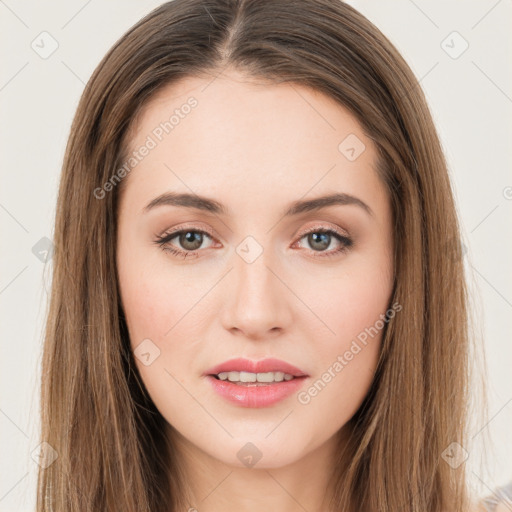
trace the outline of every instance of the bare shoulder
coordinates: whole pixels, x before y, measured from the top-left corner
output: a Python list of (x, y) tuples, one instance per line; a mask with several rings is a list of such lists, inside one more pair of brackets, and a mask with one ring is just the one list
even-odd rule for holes
[(512, 509), (512, 502), (507, 500), (508, 501), (500, 501), (498, 504), (496, 510), (495, 508), (495, 512), (510, 512)]

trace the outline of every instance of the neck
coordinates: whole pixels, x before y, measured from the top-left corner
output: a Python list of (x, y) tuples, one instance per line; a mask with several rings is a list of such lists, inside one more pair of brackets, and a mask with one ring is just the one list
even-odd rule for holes
[(332, 494), (330, 483), (339, 443), (340, 434), (335, 435), (319, 446), (312, 447), (309, 451), (306, 447), (301, 457), (286, 465), (276, 466), (272, 464), (272, 460), (265, 461), (264, 457), (251, 467), (236, 463), (230, 464), (207, 453), (191, 442), (170, 426), (168, 432), (183, 471), (186, 501), (190, 509), (202, 512), (216, 512), (220, 509), (224, 512), (248, 512), (266, 510), (278, 510), (282, 512), (294, 512), (307, 510), (309, 512), (327, 512)]

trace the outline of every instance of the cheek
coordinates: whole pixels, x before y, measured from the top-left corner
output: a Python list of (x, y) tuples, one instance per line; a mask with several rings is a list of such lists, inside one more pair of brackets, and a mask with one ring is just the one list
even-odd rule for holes
[(207, 279), (203, 291), (201, 285), (191, 284), (190, 276), (175, 269), (171, 272), (160, 262), (152, 260), (152, 255), (147, 253), (138, 255), (136, 250), (132, 250), (126, 258), (127, 252), (120, 251), (119, 277), (122, 302), (135, 363), (150, 395), (157, 404), (167, 403), (170, 395), (174, 396), (171, 404), (178, 409), (185, 407), (188, 399), (182, 388), (197, 370), (194, 365), (202, 338), (196, 331), (205, 312), (197, 304), (199, 298), (207, 292)]
[(322, 335), (316, 338), (315, 348), (317, 373), (310, 384), (298, 397), (298, 402), (311, 411), (320, 411), (325, 420), (339, 425), (348, 421), (360, 405), (369, 390), (378, 360), (382, 339), (386, 324), (383, 318), (390, 305), (392, 283), (389, 260), (384, 259), (364, 260), (360, 259), (345, 272), (339, 274), (337, 278), (329, 281), (323, 288), (323, 293), (310, 294), (312, 309), (319, 312), (318, 316), (326, 329), (322, 328)]
[(159, 409), (169, 417), (173, 417), (177, 411), (188, 411), (185, 417), (193, 413), (199, 415), (200, 411), (195, 411), (190, 401), (190, 396), (183, 390), (188, 387), (186, 380), (190, 377), (190, 362), (194, 360), (194, 354), (198, 348), (190, 322), (196, 313), (192, 307), (197, 300), (197, 293), (187, 287), (181, 288), (179, 276), (174, 275), (172, 280), (163, 278), (154, 266), (144, 265), (142, 269), (132, 257), (131, 262), (124, 261), (119, 273), (122, 302), (135, 363), (146, 388), (152, 399)]
[(325, 328), (322, 336), (325, 341), (321, 346), (328, 352), (346, 350), (351, 340), (372, 326), (388, 308), (391, 297), (392, 287), (392, 273), (389, 260), (382, 258), (355, 258), (333, 277), (317, 282), (318, 286), (314, 288), (315, 292), (311, 295), (311, 282), (304, 283), (309, 289), (304, 288), (303, 296), (308, 297), (313, 310)]
[(174, 314), (183, 302), (170, 292), (168, 283), (152, 279), (148, 276), (142, 275), (137, 279), (133, 278), (126, 282), (122, 290), (122, 299), (132, 344), (136, 344), (138, 340), (149, 337), (157, 339), (162, 339), (175, 323)]
[(377, 335), (367, 346), (353, 344), (350, 350), (333, 351), (324, 367), (324, 371), (314, 376), (306, 387), (298, 393), (297, 398), (302, 415), (322, 422), (328, 429), (332, 429), (331, 435), (348, 422), (359, 408), (370, 388), (374, 376), (374, 372), (378, 358), (380, 340)]
[(160, 262), (155, 260), (154, 255), (138, 255), (135, 251), (130, 258), (123, 258), (124, 253), (120, 252), (119, 274), (121, 297), (131, 341), (134, 348), (142, 339), (149, 338), (154, 339), (157, 344), (168, 343), (175, 331), (179, 329), (182, 318), (187, 324), (194, 315), (193, 307), (198, 298), (197, 284), (191, 286), (190, 277), (180, 273), (179, 269), (169, 273), (169, 268), (162, 267), (160, 254)]
[(315, 372), (309, 383), (297, 396), (297, 401), (308, 413), (316, 417), (320, 416), (325, 424), (336, 425), (340, 427), (350, 420), (361, 404), (370, 388), (378, 361), (385, 324), (378, 316), (386, 312), (386, 304), (382, 308), (383, 301), (376, 301), (370, 304), (366, 301), (365, 308), (352, 315), (346, 315), (338, 311), (338, 316), (332, 316), (331, 325), (336, 335), (326, 335), (317, 340)]

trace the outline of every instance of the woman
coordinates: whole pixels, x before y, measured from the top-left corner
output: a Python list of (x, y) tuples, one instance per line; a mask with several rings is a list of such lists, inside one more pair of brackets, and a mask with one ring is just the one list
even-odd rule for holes
[(38, 510), (135, 510), (139, 511), (218, 510), (400, 511), (428, 512), (467, 511), (473, 506), (464, 471), (467, 454), (468, 353), (467, 302), (458, 221), (444, 157), (422, 90), (403, 58), (379, 30), (353, 8), (337, 0), (175, 0), (158, 7), (126, 33), (107, 54), (87, 84), (75, 116), (65, 156), (57, 208), (52, 293), (44, 351), (42, 398), (42, 438), (58, 457), (39, 474)]

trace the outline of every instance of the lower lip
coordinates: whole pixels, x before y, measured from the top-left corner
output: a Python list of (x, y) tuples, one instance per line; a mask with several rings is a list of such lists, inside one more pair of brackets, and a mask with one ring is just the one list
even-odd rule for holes
[(276, 382), (264, 385), (256, 386), (239, 385), (226, 380), (220, 380), (212, 376), (207, 376), (207, 379), (217, 393), (229, 401), (243, 407), (247, 407), (256, 408), (269, 406), (283, 400), (299, 390), (303, 386), (304, 382), (307, 377), (298, 377), (288, 381)]

